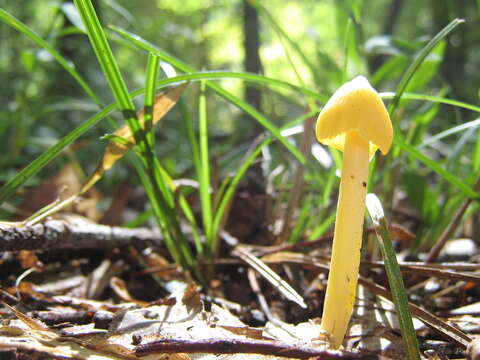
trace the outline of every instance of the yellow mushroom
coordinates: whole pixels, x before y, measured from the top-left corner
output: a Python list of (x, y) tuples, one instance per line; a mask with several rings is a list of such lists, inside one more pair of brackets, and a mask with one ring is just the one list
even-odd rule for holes
[(365, 77), (359, 76), (340, 87), (329, 100), (320, 113), (316, 125), (316, 136), (319, 142), (337, 149), (343, 152), (343, 161), (330, 269), (322, 318), (321, 327), (330, 337), (332, 347), (337, 348), (342, 344), (346, 332), (353, 308), (358, 277), (367, 185), (369, 161), (378, 149), (385, 155), (391, 146), (393, 131), (389, 115), (381, 99)]

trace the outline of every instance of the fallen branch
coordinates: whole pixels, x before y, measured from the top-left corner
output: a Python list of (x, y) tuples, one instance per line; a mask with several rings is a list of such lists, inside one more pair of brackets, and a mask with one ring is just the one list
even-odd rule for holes
[(142, 357), (147, 355), (169, 353), (200, 353), (233, 354), (244, 353), (268, 355), (300, 359), (305, 359), (314, 358), (319, 360), (348, 359), (378, 359), (378, 356), (369, 354), (324, 350), (317, 348), (291, 345), (278, 342), (258, 340), (232, 339), (209, 339), (195, 340), (173, 339), (164, 339), (154, 342), (138, 345), (135, 351), (135, 355)]
[(160, 244), (161, 236), (156, 232), (146, 228), (140, 228), (132, 229), (102, 225), (90, 221), (81, 216), (63, 216), (62, 219), (50, 219), (38, 224), (27, 226), (15, 226), (0, 224), (0, 251), (41, 250), (74, 249), (110, 249), (116, 247), (127, 246), (146, 247)]

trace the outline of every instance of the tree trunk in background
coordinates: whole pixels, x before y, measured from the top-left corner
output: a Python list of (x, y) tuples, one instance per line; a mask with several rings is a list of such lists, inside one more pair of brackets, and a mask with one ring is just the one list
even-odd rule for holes
[[(242, 0), (243, 10), (244, 53), (244, 67), (245, 71), (258, 74), (263, 72), (260, 56), (259, 20), (257, 11), (249, 2), (249, 0)], [(248, 186), (249, 190), (261, 193), (265, 192), (265, 178), (263, 172), (261, 161), (256, 161), (249, 169), (247, 173)], [(256, 109), (261, 111), (261, 90), (246, 83), (245, 88), (245, 100)], [(253, 138), (262, 133), (263, 129), (259, 122), (254, 121), (252, 126), (247, 136)]]
[[(243, 0), (244, 50), (244, 67), (246, 71), (254, 73), (262, 73), (262, 68), (259, 51), (260, 50), (259, 27), (259, 22), (257, 10), (251, 5), (248, 0)], [(257, 88), (247, 85), (246, 84), (245, 94), (245, 98), (247, 102), (258, 110), (260, 110), (261, 102), (261, 92)]]
[[(382, 35), (393, 35), (394, 31), (400, 15), (403, 4), (403, 0), (393, 0), (389, 7), (388, 6), (387, 14), (383, 28), (383, 32)], [(374, 73), (384, 62), (386, 57), (381, 55), (375, 55), (370, 58), (369, 65), (370, 73)]]
[[(468, 93), (468, 89), (464, 89), (464, 80), (462, 76), (467, 57), (466, 56), (466, 34), (469, 24), (467, 23), (456, 28), (454, 32), (447, 37), (447, 43), (441, 68), (442, 75), (445, 77), (452, 89), (453, 97), (459, 100), (468, 101), (473, 101)], [(458, 18), (466, 19), (468, 11), (478, 11), (474, 8), (470, 8), (470, 2), (463, 1), (459, 2), (455, 0), (431, 0), (431, 8), (434, 24), (434, 33), (432, 36), (437, 33), (452, 20), (457, 17)]]
[(403, 3), (403, 0), (394, 0), (391, 4), (388, 10), (388, 12), (384, 26), (384, 34), (391, 35), (393, 34), (396, 25), (400, 14)]

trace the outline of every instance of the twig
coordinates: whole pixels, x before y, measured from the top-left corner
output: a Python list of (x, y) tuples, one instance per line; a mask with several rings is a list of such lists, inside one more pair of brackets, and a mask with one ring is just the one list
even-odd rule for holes
[(94, 323), (96, 329), (107, 329), (112, 321), (114, 316), (114, 313), (107, 311), (83, 311), (85, 310), (77, 311), (70, 311), (60, 312), (55, 310), (53, 311), (35, 311), (32, 313), (32, 317), (41, 321), (49, 326), (55, 326), (68, 324), (83, 325)]
[(476, 283), (480, 283), (480, 275), (475, 273), (462, 273), (454, 271), (449, 270), (437, 269), (426, 266), (404, 266), (400, 265), (402, 272), (408, 272), (427, 277), (433, 277), (453, 280), (456, 281), (464, 281)]
[(40, 250), (75, 249), (109, 249), (121, 246), (133, 246), (144, 247), (158, 245), (161, 239), (159, 234), (147, 228), (127, 229), (129, 228), (113, 227), (94, 223), (80, 216), (64, 216), (59, 220), (55, 219), (47, 220), (42, 223), (29, 226), (12, 226), (4, 224), (0, 224), (0, 251)]
[(256, 256), (261, 256), (266, 255), (272, 253), (283, 251), (289, 251), (300, 250), (306, 248), (317, 248), (321, 244), (325, 242), (332, 241), (333, 239), (333, 234), (329, 234), (313, 241), (306, 241), (300, 242), (293, 244), (285, 244), (269, 246), (263, 246), (247, 245), (251, 251), (255, 253)]
[(247, 277), (249, 281), (251, 289), (257, 297), (260, 307), (267, 318), (271, 321), (276, 319), (271, 312), (266, 299), (261, 290), (261, 288), (256, 278), (254, 270), (252, 268), (248, 268), (247, 271)]
[[(467, 271), (475, 271), (480, 270), (480, 264), (476, 263), (458, 262), (447, 262), (435, 263), (415, 262), (404, 261), (399, 263), (400, 268), (417, 267), (421, 267), (425, 269), (440, 269), (444, 270)], [(384, 267), (383, 261), (362, 261), (362, 263), (369, 267)]]
[(38, 319), (44, 323), (49, 326), (54, 326), (58, 325), (67, 324), (83, 325), (91, 323), (93, 316), (95, 313), (91, 311), (67, 311), (63, 312), (53, 311), (34, 311), (31, 317)]
[(260, 340), (240, 339), (209, 339), (195, 340), (173, 339), (164, 339), (136, 346), (135, 355), (142, 356), (164, 353), (204, 353), (227, 354), (247, 353), (254, 354), (260, 354), (285, 357), (299, 359), (307, 359), (315, 356), (317, 360), (346, 359), (378, 359), (377, 355), (364, 354), (360, 353), (344, 352), (317, 349), (312, 347), (294, 346), (278, 342)]
[[(292, 244), (284, 244), (269, 246), (263, 246), (247, 245), (252, 252), (257, 256), (261, 256), (276, 252), (284, 251), (288, 251), (301, 250), (307, 248), (318, 248), (322, 244), (329, 241), (333, 241), (333, 233), (331, 233), (312, 241), (304, 241)], [(397, 238), (393, 234), (401, 232), (410, 237), (414, 239), (415, 235), (410, 233), (402, 227), (395, 224), (389, 224), (389, 228), (393, 238)], [(365, 230), (367, 234), (375, 233), (375, 229), (371, 227)]]

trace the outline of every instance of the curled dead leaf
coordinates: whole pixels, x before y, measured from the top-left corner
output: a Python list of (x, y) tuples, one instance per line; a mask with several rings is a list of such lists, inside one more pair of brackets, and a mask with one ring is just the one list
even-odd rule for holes
[(31, 269), (31, 268), (38, 272), (42, 272), (44, 270), (44, 266), (43, 264), (38, 258), (35, 253), (35, 252), (28, 250), (20, 250), (17, 255), (17, 259), (20, 263), (23, 269)]
[[(158, 95), (155, 100), (152, 117), (152, 126), (159, 122), (173, 107), (177, 102), (180, 96), (188, 85), (188, 83), (184, 83), (172, 88)], [(101, 177), (105, 171), (109, 170), (121, 157), (123, 157), (130, 147), (123, 145), (116, 141), (110, 141), (98, 166), (91, 178), (96, 177)], [(135, 143), (134, 135), (128, 125), (125, 125), (113, 133), (116, 136), (124, 139), (129, 143)], [(145, 126), (144, 111), (142, 110), (136, 115), (143, 129)]]

